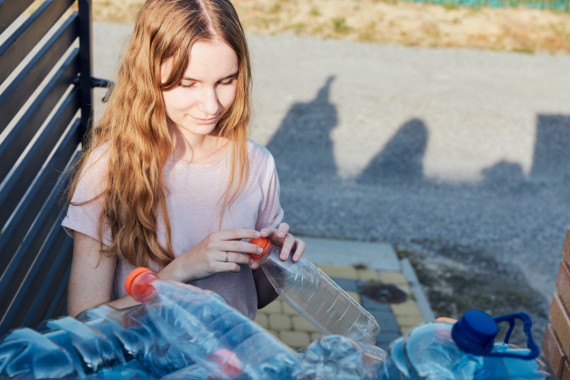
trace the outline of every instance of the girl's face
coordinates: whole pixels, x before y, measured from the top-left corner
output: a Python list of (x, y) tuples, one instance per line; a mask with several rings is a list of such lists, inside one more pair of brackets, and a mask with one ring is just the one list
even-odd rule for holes
[[(218, 122), (233, 103), (236, 95), (238, 70), (238, 58), (233, 49), (225, 41), (215, 40), (211, 41), (197, 42), (192, 46), (190, 53), (190, 62), (179, 85), (170, 90), (162, 92), (167, 114), (172, 123), (187, 139), (191, 139), (212, 134)], [(171, 70), (172, 60), (166, 60), (161, 67), (161, 75), (163, 83), (167, 78)]]

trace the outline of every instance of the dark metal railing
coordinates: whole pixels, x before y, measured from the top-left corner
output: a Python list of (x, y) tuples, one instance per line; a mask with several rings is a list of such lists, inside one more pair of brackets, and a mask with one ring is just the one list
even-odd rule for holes
[(24, 326), (34, 327), (43, 320), (65, 314), (66, 290), (72, 255), (72, 241), (59, 226), (65, 215), (64, 197), (69, 169), (79, 153), (80, 145), (93, 117), (92, 86), (110, 86), (108, 81), (92, 78), (91, 13), (91, 0), (79, 0), (75, 6), (73, 0), (44, 1), (34, 12), (28, 9), (33, 0), (0, 0), (0, 31), (3, 35), (0, 47), (0, 184), (0, 334), (12, 328)]

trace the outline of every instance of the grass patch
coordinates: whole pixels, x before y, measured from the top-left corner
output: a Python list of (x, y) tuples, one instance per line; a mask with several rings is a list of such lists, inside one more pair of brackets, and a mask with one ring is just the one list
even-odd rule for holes
[[(272, 35), (291, 31), (317, 37), (343, 39), (376, 43), (395, 43), (404, 45), (439, 48), (456, 47), (505, 51), (529, 54), (544, 52), (552, 54), (570, 53), (570, 13), (535, 10), (523, 8), (476, 8), (458, 5), (451, 0), (445, 0), (443, 5), (437, 5), (407, 1), (385, 0), (273, 0), (269, 1), (249, 0), (232, 0), (247, 33)], [(93, 20), (133, 24), (144, 0), (93, 0)], [(442, 33), (430, 33), (425, 31), (425, 25), (436, 25)], [(350, 24), (346, 18), (350, 15)]]
[(336, 17), (331, 19), (332, 25), (333, 23), (333, 28), (334, 32), (341, 34), (343, 34), (349, 32), (350, 28), (347, 24), (346, 21), (347, 20), (343, 17)]

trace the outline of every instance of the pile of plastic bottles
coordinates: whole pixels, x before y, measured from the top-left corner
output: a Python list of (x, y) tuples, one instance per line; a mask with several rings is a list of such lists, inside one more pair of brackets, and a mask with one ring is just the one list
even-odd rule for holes
[[(105, 305), (85, 311), (75, 319), (67, 317), (46, 321), (36, 330), (25, 328), (12, 330), (0, 340), (0, 378), (93, 378), (234, 379), (492, 379), (546, 378), (537, 360), (538, 350), (530, 334), (529, 320), (522, 314), (493, 318), (482, 312), (470, 311), (458, 322), (438, 321), (422, 325), (392, 343), (388, 354), (376, 346), (341, 335), (325, 335), (301, 352), (294, 352), (264, 329), (231, 307), (218, 294), (181, 283), (157, 280), (159, 276), (147, 269), (138, 268), (130, 275), (126, 285), (128, 293), (142, 305), (120, 311)], [(528, 336), (527, 349), (519, 349), (504, 343), (494, 343), (498, 324), (505, 321), (512, 325), (515, 318), (523, 318)], [(347, 331), (357, 331), (351, 326)]]
[[(67, 317), (46, 321), (36, 330), (25, 328), (12, 330), (0, 341), (0, 378), (178, 378), (201, 379), (211, 376), (218, 379), (242, 378), (247, 379), (263, 379), (322, 378), (315, 375), (323, 373), (357, 373), (366, 378), (377, 372), (384, 358), (382, 349), (357, 343), (349, 338), (333, 335), (324, 337), (310, 345), (302, 354), (293, 351), (261, 327), (231, 307), (218, 294), (189, 285), (159, 280), (154, 272), (140, 268), (132, 273), (127, 282), (129, 294), (141, 302), (141, 306), (123, 310), (102, 306), (85, 311), (76, 318)], [(335, 363), (335, 367), (330, 369), (330, 363)]]

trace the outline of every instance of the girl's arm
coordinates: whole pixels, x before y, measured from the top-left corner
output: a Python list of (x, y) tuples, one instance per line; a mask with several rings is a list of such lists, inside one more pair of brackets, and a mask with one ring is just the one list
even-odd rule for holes
[(107, 304), (119, 309), (139, 304), (129, 296), (119, 299), (111, 301), (114, 276), (116, 261), (116, 256), (100, 255), (101, 244), (100, 242), (84, 234), (74, 231), (74, 241), (73, 258), (68, 288), (67, 313), (74, 318), (78, 314), (83, 311), (103, 304)]
[[(68, 315), (75, 316), (82, 311), (104, 304), (120, 309), (139, 304), (129, 296), (112, 301), (112, 293), (117, 256), (100, 255), (100, 242), (84, 234), (74, 231), (74, 247), (72, 267), (68, 289)], [(260, 253), (257, 246), (246, 241), (259, 236), (259, 232), (247, 229), (231, 229), (216, 232), (209, 235), (198, 244), (163, 268), (158, 274), (160, 279), (187, 282), (207, 277), (219, 272), (238, 272), (240, 268), (239, 264), (247, 264), (251, 261), (246, 253)]]

